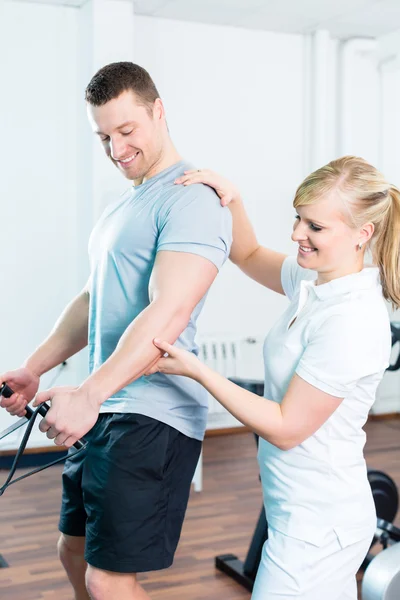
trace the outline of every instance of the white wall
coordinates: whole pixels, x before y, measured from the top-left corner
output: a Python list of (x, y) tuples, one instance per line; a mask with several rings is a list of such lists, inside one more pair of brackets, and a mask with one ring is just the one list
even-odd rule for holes
[[(199, 167), (207, 167), (222, 173), (237, 183), (241, 190), (261, 243), (284, 252), (294, 252), (290, 236), (293, 217), (292, 199), (294, 192), (304, 175), (304, 86), (305, 64), (303, 36), (289, 35), (136, 16), (135, 45), (135, 60), (149, 70), (165, 103), (171, 135), (182, 155)], [(286, 300), (262, 288), (244, 276), (229, 263), (224, 268), (209, 295), (200, 323), (201, 332), (264, 335), (286, 304)]]
[(381, 89), (380, 96), (380, 144), (382, 168), (389, 179), (398, 186), (400, 187), (400, 116), (399, 108), (400, 100), (400, 30), (379, 38), (377, 48), (377, 63), (380, 80)]
[(2, 324), (2, 342), (0, 346), (0, 371), (18, 364), (44, 336), (75, 288), (76, 254), (74, 237), (77, 219), (75, 150), (78, 142), (76, 127), (77, 54), (76, 41), (76, 11), (69, 8), (18, 2), (3, 2), (0, 62), (2, 75), (0, 106), (2, 118), (2, 144), (0, 150), (2, 173), (0, 180), (1, 224), (0, 270), (3, 287), (0, 297), (0, 312)]
[[(77, 11), (69, 8), (37, 4), (4, 1), (2, 5), (0, 32), (0, 53), (1, 83), (0, 106), (2, 141), (0, 152), (1, 175), (0, 181), (1, 231), (0, 272), (1, 282), (0, 305), (1, 338), (0, 347), (0, 373), (19, 365), (50, 330), (61, 310), (77, 290), (76, 271), (77, 261), (75, 235), (77, 216), (76, 191), (76, 148), (78, 144), (76, 122), (77, 66)], [(70, 367), (60, 382), (73, 380), (74, 369)], [(3, 410), (0, 424), (6, 424)], [(50, 382), (51, 375), (42, 383)]]

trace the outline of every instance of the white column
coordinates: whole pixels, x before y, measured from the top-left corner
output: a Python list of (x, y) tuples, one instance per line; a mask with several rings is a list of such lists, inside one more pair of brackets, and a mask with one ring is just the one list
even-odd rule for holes
[(400, 187), (400, 174), (399, 170), (400, 160), (400, 116), (399, 112), (400, 98), (400, 47), (399, 54), (382, 59), (378, 65), (380, 80), (380, 103), (379, 108), (380, 126), (379, 165), (385, 175), (391, 182)]
[(334, 71), (331, 67), (331, 40), (329, 32), (325, 30), (319, 30), (313, 33), (311, 40), (311, 53), (310, 60), (311, 80), (310, 109), (311, 111), (309, 123), (310, 127), (310, 147), (309, 151), (311, 171), (329, 162), (332, 158), (330, 144), (330, 127), (332, 106), (330, 96), (331, 80), (334, 75)]
[(338, 141), (338, 150), (340, 155), (350, 154), (361, 156), (376, 166), (379, 160), (379, 78), (376, 55), (376, 41), (371, 39), (353, 39), (344, 43), (341, 48), (339, 65), (340, 79), (340, 88), (338, 130), (339, 134)]

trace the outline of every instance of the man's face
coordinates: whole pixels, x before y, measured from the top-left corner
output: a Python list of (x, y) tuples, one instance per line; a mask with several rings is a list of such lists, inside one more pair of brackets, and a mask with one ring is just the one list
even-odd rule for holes
[(160, 159), (162, 155), (163, 143), (162, 129), (163, 121), (163, 107), (160, 100), (156, 100), (152, 110), (138, 103), (137, 96), (131, 91), (125, 91), (121, 95), (102, 106), (87, 105), (88, 115), (93, 130), (99, 137), (107, 155), (127, 179), (140, 181), (150, 172), (152, 168)]

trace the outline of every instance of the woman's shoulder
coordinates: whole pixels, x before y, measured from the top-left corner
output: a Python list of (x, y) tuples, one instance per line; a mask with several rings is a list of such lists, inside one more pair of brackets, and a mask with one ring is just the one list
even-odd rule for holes
[(352, 292), (343, 296), (334, 309), (338, 314), (342, 314), (344, 318), (346, 318), (358, 324), (367, 322), (369, 326), (376, 327), (381, 327), (383, 323), (390, 327), (390, 321), (388, 305), (383, 296), (381, 286), (371, 287), (372, 288)]
[(321, 314), (320, 323), (314, 323), (314, 335), (318, 336), (335, 338), (337, 346), (347, 351), (349, 355), (359, 359), (374, 356), (377, 361), (387, 366), (390, 357), (391, 347), (391, 329), (388, 308), (383, 296), (371, 293), (348, 298), (328, 309), (325, 314)]

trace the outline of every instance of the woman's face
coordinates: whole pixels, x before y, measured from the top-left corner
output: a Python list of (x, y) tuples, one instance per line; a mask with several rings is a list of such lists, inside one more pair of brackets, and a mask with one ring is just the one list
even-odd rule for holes
[(298, 207), (292, 236), (292, 240), (298, 243), (298, 265), (318, 272), (318, 283), (323, 283), (344, 275), (359, 271), (363, 265), (363, 251), (359, 250), (359, 242), (363, 243), (365, 235), (362, 231), (348, 225), (349, 215), (344, 214), (346, 207), (341, 199), (331, 195), (314, 204)]

